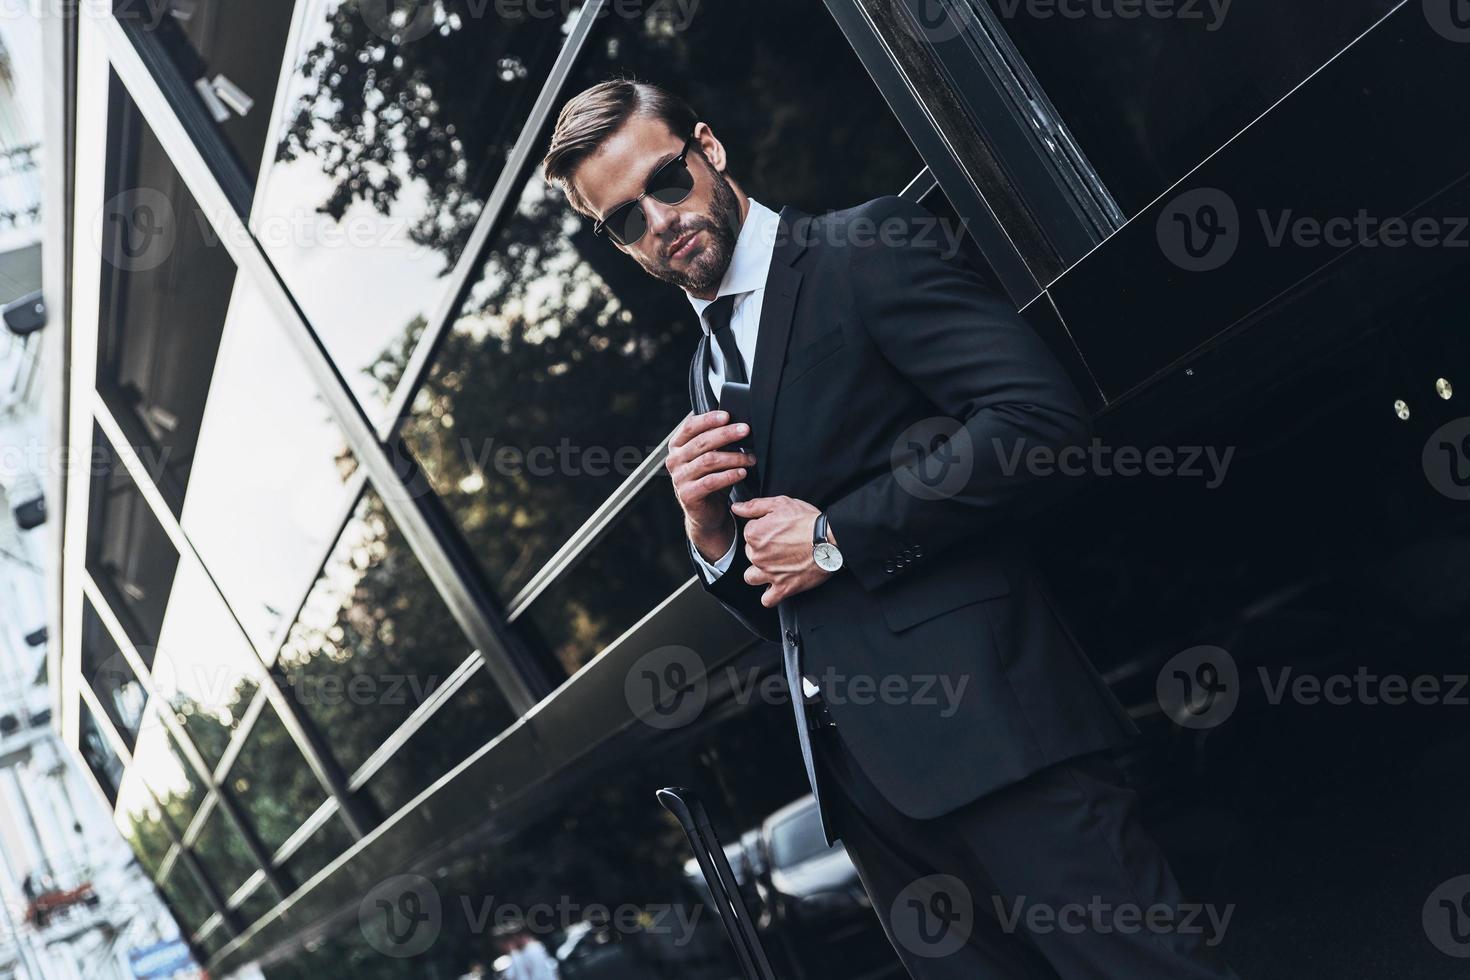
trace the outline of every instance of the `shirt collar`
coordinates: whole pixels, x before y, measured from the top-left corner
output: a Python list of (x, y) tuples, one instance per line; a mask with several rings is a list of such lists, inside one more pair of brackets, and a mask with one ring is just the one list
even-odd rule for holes
[(701, 299), (685, 292), (699, 319), (702, 329), (708, 334), (709, 327), (703, 316), (704, 310), (718, 298), (728, 295), (740, 295), (765, 288), (779, 227), (779, 215), (749, 196), (747, 214), (742, 224), (728, 268), (715, 296), (710, 299)]

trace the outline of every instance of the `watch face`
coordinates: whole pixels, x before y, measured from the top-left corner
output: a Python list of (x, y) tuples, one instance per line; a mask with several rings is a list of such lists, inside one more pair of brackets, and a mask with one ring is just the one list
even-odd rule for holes
[(814, 560), (818, 567), (825, 571), (834, 572), (839, 570), (842, 566), (842, 556), (840, 552), (834, 545), (824, 542), (814, 544), (813, 553)]

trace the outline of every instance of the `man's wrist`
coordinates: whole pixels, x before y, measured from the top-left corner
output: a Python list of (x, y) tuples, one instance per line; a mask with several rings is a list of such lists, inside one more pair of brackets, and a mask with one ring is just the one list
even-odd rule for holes
[(712, 564), (718, 561), (729, 551), (735, 540), (736, 527), (733, 515), (726, 511), (724, 523), (716, 529), (700, 528), (691, 521), (686, 521), (686, 533), (695, 548), (706, 561)]

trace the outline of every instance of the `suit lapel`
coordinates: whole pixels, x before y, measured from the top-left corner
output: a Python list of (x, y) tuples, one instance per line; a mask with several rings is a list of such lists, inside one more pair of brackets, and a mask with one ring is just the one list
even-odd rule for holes
[(774, 413), (791, 330), (796, 301), (803, 275), (791, 265), (806, 247), (808, 215), (788, 205), (780, 214), (780, 229), (767, 278), (758, 330), (755, 360), (752, 372), (752, 433), (757, 464), (755, 469), (757, 494), (766, 495)]

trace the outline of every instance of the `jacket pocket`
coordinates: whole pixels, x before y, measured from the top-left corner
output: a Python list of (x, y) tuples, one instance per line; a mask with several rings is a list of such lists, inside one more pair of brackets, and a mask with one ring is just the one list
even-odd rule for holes
[(962, 565), (908, 580), (901, 580), (884, 587), (876, 592), (877, 602), (890, 629), (899, 632), (964, 605), (1011, 593), (1010, 582), (1002, 568), (992, 565)]
[(809, 372), (845, 346), (845, 338), (841, 321), (836, 326), (805, 344), (789, 356), (783, 368), (781, 384), (783, 388)]

